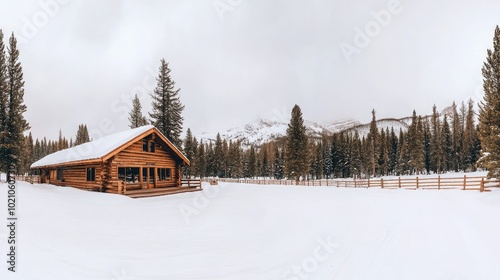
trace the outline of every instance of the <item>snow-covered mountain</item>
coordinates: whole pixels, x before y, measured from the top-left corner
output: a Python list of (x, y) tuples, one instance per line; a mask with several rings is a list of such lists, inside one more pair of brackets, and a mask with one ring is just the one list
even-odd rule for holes
[[(224, 132), (220, 133), (222, 139), (237, 141), (238, 140), (242, 141), (244, 146), (254, 145), (258, 146), (262, 144), (285, 136), (288, 125), (287, 123), (283, 122), (267, 120), (259, 120), (259, 121), (239, 127), (232, 128)], [(330, 134), (346, 130), (361, 125), (360, 122), (353, 120), (344, 120), (322, 124), (315, 122), (305, 120), (306, 131), (310, 137), (321, 137), (323, 133)], [(198, 135), (194, 135), (200, 140), (201, 139), (205, 143), (211, 141), (215, 141), (217, 132), (204, 132)]]
[[(270, 120), (260, 120), (255, 122), (247, 124), (243, 126), (232, 128), (224, 132), (220, 133), (222, 139), (237, 141), (241, 141), (244, 146), (254, 145), (259, 146), (264, 143), (280, 138), (286, 135), (288, 123)], [(351, 133), (357, 131), (360, 137), (366, 136), (370, 128), (370, 123), (363, 124), (358, 121), (350, 119), (335, 121), (323, 124), (306, 120), (304, 121), (308, 135), (314, 138), (319, 138), (324, 133), (331, 135), (333, 133), (345, 131)], [(406, 132), (412, 121), (412, 117), (404, 117), (399, 119), (393, 118), (389, 118), (377, 120), (377, 126), (379, 130), (388, 128), (390, 132), (392, 127), (398, 136), (400, 131)], [(210, 141), (215, 141), (217, 132), (205, 132), (195, 135), (198, 139), (206, 143)], [(441, 116), (449, 113), (448, 107), (441, 114)], [(422, 118), (430, 120), (431, 116), (425, 116)]]
[[(220, 133), (222, 139), (231, 140), (235, 141), (240, 140), (245, 145), (260, 145), (271, 140), (276, 139), (285, 135), (286, 135), (287, 124), (281, 122), (265, 120), (261, 120), (257, 122), (244, 125), (244, 126), (232, 128), (225, 132)], [(215, 141), (217, 132), (204, 132), (196, 137), (206, 143), (210, 141)]]
[[(243, 145), (256, 145), (258, 146), (271, 140), (280, 138), (286, 135), (288, 124), (284, 122), (265, 120), (259, 120), (259, 121), (242, 126), (233, 128), (221, 133), (221, 138), (234, 141), (238, 140), (242, 141)], [(343, 120), (326, 124), (321, 124), (305, 120), (305, 123), (308, 134), (312, 137), (320, 137), (324, 133), (330, 134), (344, 130), (360, 124), (359, 122), (352, 120)], [(197, 135), (197, 138), (203, 140), (203, 142), (214, 141), (216, 138), (217, 132), (205, 132)]]

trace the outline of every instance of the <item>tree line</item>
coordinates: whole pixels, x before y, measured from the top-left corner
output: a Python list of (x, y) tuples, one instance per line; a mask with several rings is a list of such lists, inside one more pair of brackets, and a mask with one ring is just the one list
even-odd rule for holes
[(348, 130), (330, 135), (325, 134), (319, 139), (307, 137), (299, 107), (293, 111), (286, 137), (264, 144), (259, 147), (253, 146), (247, 149), (243, 148), (240, 141), (223, 140), (218, 133), (215, 140), (205, 143), (196, 139), (188, 128), (184, 144), (184, 152), (193, 164), (184, 170), (184, 176), (234, 178), (273, 177), (277, 179), (288, 178), (317, 179), (382, 176), (391, 175), (405, 175), (439, 173), (451, 171), (475, 171), (480, 156), (481, 146), (478, 136), (478, 128), (475, 122), (474, 102), (470, 100), (466, 106), (463, 102), (459, 110), (454, 103), (451, 109), (451, 115), (440, 115), (434, 105), (432, 116), (419, 116), (413, 111), (411, 123), (405, 132), (402, 128), (397, 131), (392, 128), (378, 128), (374, 110), (369, 132), (361, 137), (357, 129)]

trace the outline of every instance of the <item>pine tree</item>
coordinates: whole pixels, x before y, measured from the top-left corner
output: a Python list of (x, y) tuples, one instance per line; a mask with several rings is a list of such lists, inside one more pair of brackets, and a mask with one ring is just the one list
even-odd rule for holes
[(264, 151), (262, 153), (262, 171), (260, 175), (265, 178), (269, 177), (270, 173), (269, 167), (268, 150), (266, 146), (265, 146), (260, 150)]
[(206, 171), (207, 167), (206, 164), (205, 149), (205, 145), (201, 139), (198, 148), (196, 152), (196, 156), (197, 160), (195, 169), (195, 173), (200, 179), (205, 177), (206, 175)]
[(139, 99), (137, 94), (136, 93), (132, 102), (132, 108), (130, 112), (129, 113), (129, 119), (130, 123), (129, 126), (131, 129), (146, 125), (147, 125), (147, 120), (145, 116), (143, 116), (142, 111), (142, 106)]
[(280, 180), (284, 178), (284, 159), (283, 152), (280, 152), (280, 151), (277, 145), (275, 147), (275, 158), (274, 163), (275, 161), (274, 170), (274, 178), (278, 180)]
[(326, 135), (323, 135), (322, 139), (323, 155), (323, 173), (326, 179), (330, 179), (330, 177), (332, 173), (332, 166), (331, 149), (331, 145)]
[(257, 161), (255, 149), (253, 145), (250, 148), (248, 155), (247, 170), (247, 177), (254, 178), (257, 174), (256, 169), (257, 171)]
[(481, 158), (480, 158), (482, 150), (482, 146), (481, 141), (479, 137), (480, 132), (480, 128), (479, 124), (477, 125), (476, 126), (475, 133), (476, 135), (473, 148), (473, 153), (475, 161), (474, 162), (473, 170), (475, 170), (480, 163)]
[(446, 114), (444, 117), (441, 135), (441, 144), (443, 151), (443, 170), (445, 171), (449, 171), (453, 169), (453, 161), (454, 153), (452, 145), (453, 140), (452, 139), (452, 135), (450, 127), (448, 122), (448, 118)]
[(298, 184), (301, 176), (305, 177), (308, 172), (308, 141), (306, 133), (306, 128), (303, 119), (301, 110), (299, 106), (295, 105), (292, 110), (291, 119), (287, 129), (286, 140), (285, 171), (287, 177), (294, 178)]
[(404, 175), (408, 169), (408, 160), (409, 162), (408, 153), (408, 147), (407, 134), (404, 133), (400, 127), (399, 139), (398, 148), (398, 175)]
[(413, 111), (412, 122), (408, 130), (407, 140), (408, 146), (408, 150), (410, 162), (409, 163), (410, 170), (410, 174), (417, 174), (422, 173), (425, 167), (425, 154), (423, 134), (423, 126), (421, 117), (417, 117), (416, 113), (417, 112)]
[(453, 108), (452, 127), (451, 125), (452, 133), (452, 148), (454, 156), (452, 162), (452, 168), (456, 173), (462, 168), (461, 165), (462, 160), (461, 160), (463, 140), (463, 124), (460, 116), (457, 110), (457, 107), (454, 101), (452, 107)]
[(493, 42), (493, 50), (488, 49), (487, 53), (487, 57), (482, 69), (483, 78), (484, 100), (480, 103), (479, 126), (479, 136), (481, 143), (483, 154), (482, 162), (489, 172), (488, 176), (493, 177), (500, 178), (500, 29), (497, 25), (495, 30)]
[(74, 146), (80, 145), (85, 143), (90, 142), (90, 138), (87, 127), (85, 124), (80, 124), (82, 125), (79, 125), (75, 139)]
[(443, 149), (441, 138), (441, 124), (438, 112), (435, 104), (433, 108), (433, 113), (431, 121), (432, 126), (432, 130), (431, 132), (432, 136), (430, 153), (431, 155), (431, 169), (436, 173), (440, 174), (443, 170), (442, 164), (443, 164)]
[(356, 130), (353, 137), (351, 144), (351, 171), (353, 175), (356, 179), (360, 177), (363, 170), (362, 169), (362, 143), (359, 137), (359, 134), (357, 130)]
[(42, 158), (49, 154), (48, 146), (46, 137), (44, 137), (41, 142), (41, 156)]
[(257, 152), (257, 149), (256, 151), (256, 164), (255, 173), (257, 177), (261, 175), (260, 174), (262, 169), (262, 161)]
[(350, 140), (347, 134), (348, 133), (341, 132), (339, 136), (340, 144), (340, 163), (341, 163), (340, 167), (341, 177), (343, 178), (347, 178), (351, 176), (351, 149)]
[(431, 146), (432, 136), (430, 128), (428, 121), (424, 121), (424, 140), (425, 160), (425, 165), (426, 173), (430, 175), (431, 167)]
[(154, 91), (151, 95), (152, 99), (152, 111), (149, 115), (151, 119), (151, 123), (161, 132), (174, 144), (178, 147), (180, 147), (182, 142), (180, 138), (181, 132), (182, 134), (183, 122), (182, 112), (185, 106), (180, 103), (179, 94), (180, 89), (175, 89), (175, 82), (171, 79), (170, 74), (171, 71), (164, 59), (162, 59), (157, 80), (157, 85)]
[[(186, 137), (184, 143), (184, 155), (192, 162), (194, 158), (196, 151), (196, 146), (194, 146), (194, 141), (190, 128), (188, 128), (186, 133)], [(192, 167), (190, 166), (185, 166), (183, 169), (184, 176), (188, 177), (186, 178), (191, 178), (192, 174)]]
[(21, 155), (24, 143), (24, 131), (29, 130), (29, 125), (23, 115), (27, 109), (24, 103), (24, 84), (22, 67), (19, 61), (19, 51), (17, 48), (17, 41), (13, 33), (9, 40), (7, 69), (8, 81), (7, 93), (8, 99), (7, 108), (7, 114), (6, 131), (7, 139), (5, 139), (6, 149), (5, 157), (6, 163), (13, 164), (17, 166), (19, 165), (21, 159)]
[(378, 159), (379, 172), (377, 173), (383, 176), (388, 175), (388, 167), (389, 163), (387, 144), (387, 139), (385, 131), (382, 128), (380, 131), (380, 147)]
[(223, 169), (224, 164), (224, 160), (223, 145), (221, 137), (219, 133), (218, 133), (216, 137), (215, 145), (214, 150), (214, 154), (213, 163), (212, 168), (213, 166), (213, 175), (221, 178), (225, 177), (224, 174), (224, 167)]
[(331, 153), (330, 151), (332, 166), (332, 173), (334, 178), (342, 177), (341, 176), (341, 162), (342, 154), (340, 142), (340, 135), (339, 133), (335, 133), (332, 137), (331, 146)]
[(206, 166), (206, 170), (205, 172), (206, 176), (214, 177), (216, 176), (215, 163), (215, 158), (213, 146), (212, 142), (211, 141), (207, 144), (206, 145), (205, 150)]
[(228, 171), (227, 176), (230, 178), (240, 178), (242, 175), (242, 165), (241, 163), (242, 159), (240, 143), (239, 141), (232, 142), (230, 139), (229, 143), (228, 160)]
[(370, 130), (367, 136), (368, 148), (367, 153), (368, 151), (368, 155), (370, 167), (370, 172), (372, 176), (376, 176), (376, 171), (378, 167), (377, 165), (377, 161), (379, 149), (379, 141), (377, 124), (375, 110), (372, 110), (372, 120), (370, 124)]
[(198, 163), (197, 153), (198, 145), (198, 141), (196, 137), (193, 137), (191, 148), (192, 153), (192, 157), (190, 160), (190, 164), (189, 169), (190, 167), (190, 172), (191, 176), (196, 176), (196, 172)]
[(322, 157), (322, 150), (321, 143), (317, 144), (313, 144), (309, 145), (310, 147), (310, 160), (311, 158), (309, 170), (310, 179), (314, 179), (313, 180), (322, 178), (322, 164), (323, 166)]
[(417, 122), (417, 133), (416, 137), (415, 158), (415, 163), (414, 167), (417, 172), (417, 174), (424, 174), (425, 164), (425, 150), (424, 131), (424, 127), (423, 120), (421, 116), (419, 116)]
[(59, 137), (57, 143), (57, 151), (69, 148), (69, 144), (66, 138), (62, 136), (62, 132), (60, 128), (59, 133)]
[(249, 158), (249, 153), (247, 150), (242, 156), (242, 177), (246, 178), (250, 178), (251, 177), (249, 171), (249, 164), (248, 166)]
[(30, 167), (33, 162), (33, 151), (34, 147), (33, 140), (31, 132), (30, 131), (29, 135), (24, 137), (24, 141), (22, 156), (22, 164), (20, 170), (20, 174), (25, 174), (30, 172)]
[(471, 98), (468, 103), (468, 108), (466, 116), (464, 133), (463, 148), (463, 160), (464, 170), (469, 171), (475, 171), (476, 169), (475, 165), (479, 158), (480, 152), (478, 144), (479, 141), (474, 120), (475, 113), (474, 110), (474, 102)]
[(222, 171), (223, 169), (223, 178), (228, 178), (227, 171), (229, 167), (228, 157), (229, 149), (228, 143), (226, 139), (225, 138), (222, 142), (223, 160)]
[(37, 138), (35, 141), (33, 153), (33, 162), (37, 161), (42, 158), (41, 153), (41, 148), (39, 139)]
[(2, 31), (0, 28), (0, 170), (5, 170), (4, 166), (8, 164), (6, 160), (7, 156), (7, 142), (8, 137), (7, 132), (7, 120), (8, 92), (8, 85), (7, 64), (6, 49), (5, 51), (4, 36)]

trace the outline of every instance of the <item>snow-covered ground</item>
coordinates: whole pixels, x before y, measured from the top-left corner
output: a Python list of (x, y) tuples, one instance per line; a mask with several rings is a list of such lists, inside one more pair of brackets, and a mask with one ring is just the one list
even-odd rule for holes
[[(17, 203), (18, 223), (18, 264), (16, 273), (9, 272), (5, 260), (0, 266), (0, 279), (102, 279), (108, 280), (153, 279), (246, 279), (250, 280), (307, 279), (427, 279), (458, 280), (499, 279), (500, 271), (500, 190), (486, 193), (451, 190), (444, 191), (418, 190), (348, 189), (344, 188), (247, 185), (222, 183), (216, 187), (204, 185), (204, 192), (191, 193), (144, 199), (131, 199), (123, 196), (83, 191), (77, 189), (24, 183), (18, 183)], [(3, 183), (0, 188), (0, 254), (4, 261), (7, 253), (7, 186)]]

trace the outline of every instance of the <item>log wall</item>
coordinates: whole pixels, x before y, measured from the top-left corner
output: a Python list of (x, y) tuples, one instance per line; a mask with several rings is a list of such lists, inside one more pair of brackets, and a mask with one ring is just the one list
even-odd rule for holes
[[(78, 188), (83, 189), (87, 189), (100, 190), (103, 185), (103, 178), (106, 178), (100, 175), (104, 172), (104, 170), (102, 165), (94, 164), (95, 165), (77, 166), (61, 167), (62, 173), (63, 171), (61, 180), (57, 180), (57, 168), (49, 169), (50, 177), (47, 181), (48, 183), (59, 186), (69, 186)], [(87, 181), (87, 168), (95, 168), (95, 181)]]

